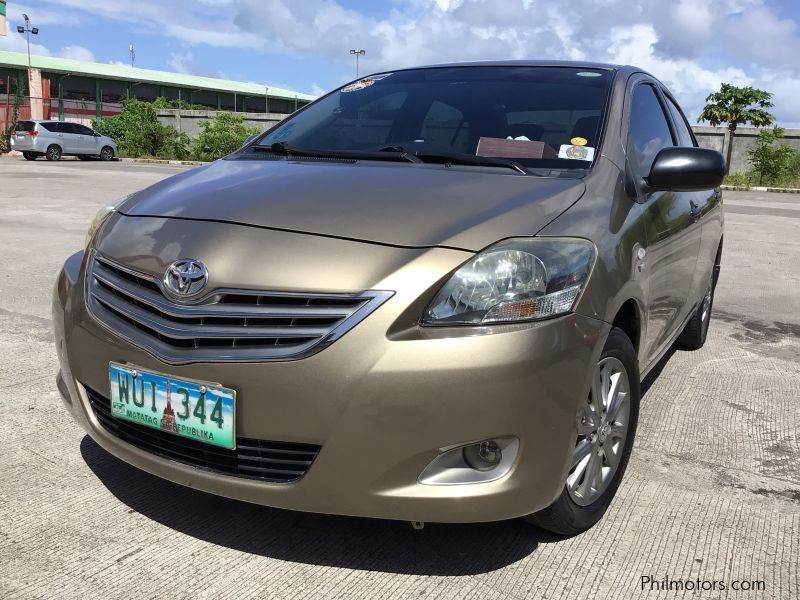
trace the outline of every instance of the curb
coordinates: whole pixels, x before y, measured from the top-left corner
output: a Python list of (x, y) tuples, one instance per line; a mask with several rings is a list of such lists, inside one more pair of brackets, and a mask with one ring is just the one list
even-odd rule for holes
[(115, 160), (122, 162), (142, 163), (151, 164), (158, 164), (181, 165), (198, 166), (208, 164), (209, 162), (185, 160), (165, 160), (159, 159), (137, 158), (119, 158)]
[(719, 187), (723, 190), (738, 191), (749, 191), (768, 192), (783, 193), (800, 194), (800, 189), (796, 188), (783, 188), (765, 187), (755, 186), (751, 187), (747, 186), (741, 186), (723, 185)]

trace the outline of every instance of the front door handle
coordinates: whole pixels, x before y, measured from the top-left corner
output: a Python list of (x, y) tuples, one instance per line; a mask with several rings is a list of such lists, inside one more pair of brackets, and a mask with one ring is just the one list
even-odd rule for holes
[(700, 219), (701, 214), (701, 210), (699, 206), (694, 202), (690, 200), (690, 209), (689, 213), (693, 221), (696, 222)]

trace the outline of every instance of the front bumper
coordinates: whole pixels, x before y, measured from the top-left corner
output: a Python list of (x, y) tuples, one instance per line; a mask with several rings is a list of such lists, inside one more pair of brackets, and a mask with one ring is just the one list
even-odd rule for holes
[[(575, 416), (579, 402), (589, 393), (591, 368), (598, 359), (610, 325), (578, 314), (539, 323), (488, 328), (399, 328), (408, 310), (408, 299), (419, 291), (396, 295), (337, 342), (316, 355), (301, 360), (242, 364), (166, 364), (104, 329), (86, 312), (83, 285), (86, 262), (82, 251), (68, 259), (58, 277), (52, 304), (60, 369), (58, 386), (72, 415), (99, 445), (128, 463), (167, 480), (220, 495), (269, 506), (315, 512), (416, 521), (471, 522), (500, 520), (528, 514), (550, 505), (562, 489), (575, 440)], [(268, 483), (218, 474), (158, 457), (119, 440), (101, 426), (90, 407), (84, 385), (108, 396), (107, 362), (127, 362), (148, 370), (171, 373), (180, 378), (217, 381), (237, 390), (237, 435), (252, 438), (322, 445), (319, 456), (303, 478), (293, 483)], [(521, 441), (515, 465), (508, 475), (493, 482), (464, 485), (427, 485), (418, 483), (418, 476), (443, 448), (500, 436), (516, 436)], [(447, 250), (418, 250), (457, 265), (463, 256), (446, 257)]]

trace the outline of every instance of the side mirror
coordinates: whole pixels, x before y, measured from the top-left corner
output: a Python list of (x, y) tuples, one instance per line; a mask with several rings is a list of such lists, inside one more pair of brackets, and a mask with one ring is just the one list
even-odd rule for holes
[(247, 137), (247, 138), (243, 144), (243, 146), (247, 146), (248, 145), (258, 137), (261, 135), (260, 133), (258, 134), (253, 134)]
[(659, 151), (655, 158), (646, 182), (650, 190), (663, 190), (681, 192), (709, 190), (721, 185), (725, 174), (725, 162), (722, 154), (714, 150), (694, 147), (668, 147)]

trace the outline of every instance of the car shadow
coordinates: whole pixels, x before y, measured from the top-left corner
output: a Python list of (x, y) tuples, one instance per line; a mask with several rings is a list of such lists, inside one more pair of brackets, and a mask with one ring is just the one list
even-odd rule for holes
[(673, 345), (650, 371), (644, 379), (643, 378), (640, 385), (641, 397), (643, 399), (653, 384), (659, 377), (661, 373), (677, 350), (674, 345)]
[(214, 544), (257, 555), (301, 563), (369, 571), (424, 575), (472, 575), (490, 572), (517, 562), (534, 552), (539, 544), (559, 541), (563, 538), (537, 529), (519, 520), (476, 524), (427, 524), (423, 531), (414, 530), (408, 522), (322, 515), (270, 508), (220, 497), (163, 480), (131, 466), (107, 452), (87, 435), (81, 441), (80, 450), (85, 463), (113, 495), (130, 508), (129, 512), (137, 512), (173, 530)]

